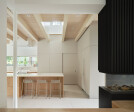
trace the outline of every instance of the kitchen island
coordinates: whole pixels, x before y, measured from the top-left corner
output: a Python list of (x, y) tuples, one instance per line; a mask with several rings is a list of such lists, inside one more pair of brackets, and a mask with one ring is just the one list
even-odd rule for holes
[[(34, 82), (34, 95), (36, 95), (36, 84), (37, 80), (46, 80), (48, 82), (47, 93), (49, 97), (50, 95), (50, 84), (51, 80), (60, 80), (61, 84), (61, 95), (63, 98), (64, 94), (64, 77), (63, 73), (28, 73), (26, 74), (18, 74), (17, 77), (18, 81), (17, 79), (18, 83), (17, 81), (18, 96), (19, 97), (21, 97), (21, 92), (22, 92), (24, 95), (24, 90), (23, 93), (22, 91), (22, 84), (23, 80), (28, 79), (33, 80)], [(7, 73), (7, 96), (13, 96), (13, 73)], [(52, 87), (52, 89), (58, 90), (59, 86), (58, 84), (53, 84)], [(45, 91), (46, 87), (45, 89), (46, 85), (45, 87), (42, 83), (40, 86), (40, 89), (44, 89)], [(53, 92), (53, 95), (58, 95), (59, 93), (60, 92), (57, 91)], [(28, 90), (29, 88), (30, 90), (31, 86), (29, 83), (27, 86)], [(45, 93), (41, 92), (40, 91), (40, 95), (42, 95)], [(26, 95), (30, 94), (30, 92), (27, 92)], [(25, 89), (25, 86), (24, 87)]]

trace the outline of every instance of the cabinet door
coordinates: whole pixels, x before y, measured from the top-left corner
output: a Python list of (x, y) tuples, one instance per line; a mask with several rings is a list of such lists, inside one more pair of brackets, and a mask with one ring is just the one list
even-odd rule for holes
[(89, 49), (90, 51), (89, 47), (85, 49), (82, 54), (82, 61), (81, 59), (82, 63), (82, 66), (81, 64), (82, 70), (82, 88), (88, 95), (89, 93), (89, 86), (90, 78), (89, 80), (90, 76), (89, 78), (90, 74), (90, 53)]
[(63, 54), (63, 66), (64, 80), (64, 84), (77, 84), (77, 75), (76, 71), (77, 67), (77, 55), (75, 54)]
[(49, 56), (49, 54), (45, 54), (41, 53), (43, 54), (38, 55), (38, 72), (45, 73), (49, 73), (50, 72), (49, 68), (50, 64), (49, 59), (50, 61)]
[(62, 73), (62, 54), (51, 54), (50, 57), (50, 73)]

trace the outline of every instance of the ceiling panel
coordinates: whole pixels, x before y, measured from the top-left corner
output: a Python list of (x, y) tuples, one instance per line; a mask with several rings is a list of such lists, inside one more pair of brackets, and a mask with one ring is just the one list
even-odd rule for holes
[(88, 15), (86, 14), (81, 15), (83, 14), (79, 15), (81, 14), (77, 15), (79, 14), (74, 15), (73, 13), (73, 15), (69, 15), (67, 27), (66, 32), (65, 38), (75, 38), (77, 35), (85, 20)]
[(63, 21), (64, 17), (64, 14), (41, 14), (42, 18), (43, 21), (46, 22), (59, 21)]
[[(88, 15), (89, 14), (68, 14), (68, 21), (66, 31), (65, 38), (75, 38), (80, 30)], [(21, 17), (34, 33), (37, 37), (41, 39), (44, 38), (46, 37), (43, 37), (43, 33), (35, 19), (33, 15), (31, 14), (20, 14), (17, 16)], [(42, 21), (45, 22), (57, 22), (55, 21), (63, 22), (64, 20), (64, 14), (40, 14), (42, 18)], [(30, 37), (28, 33), (23, 30), (20, 26), (18, 26), (18, 30), (22, 33), (27, 37)], [(12, 26), (12, 18), (8, 16), (7, 20), (9, 25), (10, 23)]]

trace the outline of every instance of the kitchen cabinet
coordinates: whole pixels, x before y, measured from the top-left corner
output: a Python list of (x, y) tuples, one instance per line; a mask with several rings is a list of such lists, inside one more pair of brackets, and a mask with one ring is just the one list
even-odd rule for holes
[(63, 71), (65, 79), (64, 84), (77, 84), (77, 57), (76, 59), (77, 55), (75, 54), (63, 54)]

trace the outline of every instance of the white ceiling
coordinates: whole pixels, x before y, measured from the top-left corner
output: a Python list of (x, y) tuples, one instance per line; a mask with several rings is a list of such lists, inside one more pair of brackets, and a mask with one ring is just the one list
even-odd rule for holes
[(31, 14), (35, 13), (42, 14), (98, 14), (100, 11), (104, 6), (106, 2), (105, 0), (7, 0), (8, 6), (9, 8), (13, 10), (15, 8), (18, 14), (29, 14), (27, 13)]

